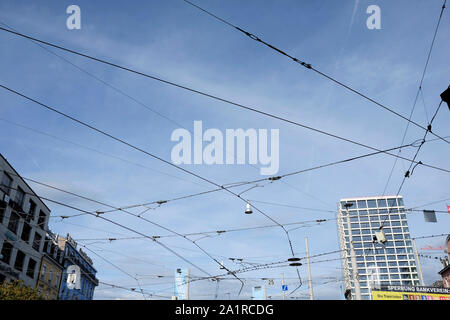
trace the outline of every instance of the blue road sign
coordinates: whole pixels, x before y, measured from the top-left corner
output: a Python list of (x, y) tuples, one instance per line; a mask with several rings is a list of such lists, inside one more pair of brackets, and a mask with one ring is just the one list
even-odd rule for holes
[(288, 291), (288, 286), (286, 285), (282, 285), (282, 291)]

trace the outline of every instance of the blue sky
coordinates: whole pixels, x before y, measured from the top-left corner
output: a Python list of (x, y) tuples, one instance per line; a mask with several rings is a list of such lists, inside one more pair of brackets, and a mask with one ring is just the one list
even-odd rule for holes
[[(0, 21), (18, 31), (228, 99), (382, 149), (399, 146), (406, 126), (405, 121), (263, 46), (179, 0), (125, 3), (101, 1), (76, 1), (81, 8), (82, 30), (67, 30), (66, 25), (68, 1), (5, 1), (0, 2)], [(366, 149), (172, 87), (51, 48), (58, 55), (126, 93), (171, 120), (166, 120), (26, 39), (0, 32), (0, 83), (78, 118), (168, 160), (173, 146), (169, 136), (180, 125), (192, 131), (194, 120), (202, 120), (204, 128), (231, 129), (240, 128), (280, 129), (280, 175), (370, 152)], [(197, 1), (196, 3), (375, 99), (408, 117), (412, 107), (442, 4), (441, 0), (423, 1), (219, 1)], [(161, 200), (212, 189), (211, 185), (90, 131), (19, 97), (1, 90), (0, 131), (1, 153), (25, 176), (118, 206)], [(395, 158), (385, 154), (293, 176), (244, 194), (249, 199), (324, 210), (316, 211), (258, 203), (258, 207), (281, 223), (331, 218), (340, 198), (382, 194)], [(244, 215), (244, 203), (222, 191), (171, 203), (146, 213), (146, 218), (183, 233), (265, 225), (272, 223), (260, 214)], [(231, 233), (198, 241), (203, 248), (225, 262), (230, 269), (241, 268), (228, 257), (244, 258), (251, 263), (268, 263), (288, 258), (290, 253), (284, 233), (278, 228)], [(172, 275), (177, 267), (188, 267), (185, 262), (152, 242), (141, 240), (126, 240), (109, 243), (98, 243), (87, 246), (134, 275)], [(450, 45), (447, 39), (450, 26), (449, 13), (445, 11), (435, 44), (413, 120), (425, 126), (440, 101), (439, 94), (450, 84), (448, 58)], [(401, 193), (408, 208), (450, 197), (449, 174), (419, 166), (411, 178), (407, 179)], [(50, 228), (63, 236), (68, 232), (76, 239), (101, 238), (136, 235), (99, 219), (84, 216), (67, 220), (51, 219)], [(309, 237), (311, 255), (338, 250), (337, 231), (335, 220), (291, 232), (295, 252), (304, 257), (304, 237)], [(221, 184), (261, 178), (258, 169), (247, 165), (184, 165), (186, 169)], [(317, 299), (341, 299), (340, 282), (324, 282), (341, 278), (339, 260), (311, 265)], [(187, 240), (164, 237), (163, 242), (212, 274), (220, 274), (222, 270)], [(449, 215), (438, 214), (438, 223), (425, 224), (421, 212), (407, 215), (412, 237), (449, 232)], [(443, 141), (432, 141), (423, 146), (417, 160), (448, 169), (450, 150)], [(130, 287), (136, 285), (136, 281), (93, 255), (100, 280)], [(249, 297), (256, 277), (295, 278), (295, 269), (281, 268), (246, 273), (241, 276), (248, 279), (242, 297)], [(104, 207), (32, 184), (40, 195), (93, 211)], [(161, 235), (167, 232), (120, 213), (111, 213), (110, 218), (149, 235)], [(171, 296), (173, 279), (148, 277), (141, 280), (146, 291)], [(143, 298), (137, 294), (100, 286), (94, 296), (99, 299)], [(214, 298), (215, 283), (199, 281), (191, 285), (191, 298)], [(409, 164), (399, 160), (387, 189), (387, 194), (395, 194)], [(381, 30), (368, 30), (366, 8), (377, 3), (381, 9)], [(433, 131), (443, 136), (449, 136), (447, 106), (443, 106), (433, 124)], [(429, 284), (439, 278), (440, 262), (423, 258), (425, 282)], [(219, 298), (235, 298), (240, 286), (234, 280), (224, 280), (219, 287)], [(126, 162), (19, 127), (11, 121), (137, 164)], [(405, 142), (409, 143), (423, 137), (422, 129), (410, 125)], [(441, 245), (444, 238), (418, 239), (418, 246)], [(53, 215), (69, 215), (76, 212), (48, 203)], [(299, 268), (304, 285), (295, 295), (303, 298), (307, 292), (305, 268)], [(445, 200), (427, 208), (446, 211)], [(403, 157), (413, 158), (416, 148), (402, 150)], [(280, 295), (279, 291), (269, 287), (270, 295)], [(204, 275), (190, 266), (192, 275)]]

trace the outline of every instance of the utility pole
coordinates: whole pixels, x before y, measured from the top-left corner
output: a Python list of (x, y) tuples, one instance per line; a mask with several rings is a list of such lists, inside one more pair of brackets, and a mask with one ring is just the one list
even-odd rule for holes
[(189, 267), (186, 271), (186, 282), (187, 280), (186, 287), (186, 300), (189, 300), (189, 292), (190, 276), (190, 271)]
[(425, 286), (422, 272), (420, 260), (418, 255), (416, 243), (415, 239), (412, 239), (413, 246), (416, 259), (417, 263), (417, 268), (419, 275), (419, 276), (421, 283), (422, 286)]
[(312, 284), (311, 272), (310, 268), (309, 251), (308, 239), (309, 238), (305, 237), (306, 255), (307, 263), (308, 279), (308, 283), (310, 300), (314, 300), (314, 298)]
[(355, 289), (356, 300), (362, 300), (360, 287), (358, 270), (357, 269), (356, 257), (353, 244), (353, 240), (352, 236), (350, 220), (349, 208), (354, 204), (351, 203), (346, 203), (344, 206), (346, 207), (347, 215), (347, 226), (349, 237), (350, 250), (353, 278), (354, 285)]
[(285, 300), (285, 296), (284, 285), (284, 273), (282, 273), (282, 299)]

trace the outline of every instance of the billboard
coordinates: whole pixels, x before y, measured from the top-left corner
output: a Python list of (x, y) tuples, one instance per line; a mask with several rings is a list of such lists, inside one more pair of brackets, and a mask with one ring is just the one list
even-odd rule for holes
[(375, 300), (450, 300), (450, 289), (446, 288), (425, 287), (407, 286), (388, 286), (376, 290), (372, 290), (372, 299)]

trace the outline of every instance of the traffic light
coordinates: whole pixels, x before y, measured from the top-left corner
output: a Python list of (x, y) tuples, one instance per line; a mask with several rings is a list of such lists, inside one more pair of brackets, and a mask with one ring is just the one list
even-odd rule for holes
[(443, 101), (447, 103), (449, 109), (450, 111), (450, 86), (443, 92), (442, 92), (440, 96)]

